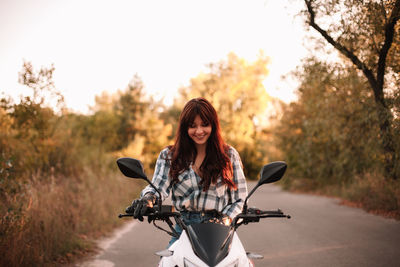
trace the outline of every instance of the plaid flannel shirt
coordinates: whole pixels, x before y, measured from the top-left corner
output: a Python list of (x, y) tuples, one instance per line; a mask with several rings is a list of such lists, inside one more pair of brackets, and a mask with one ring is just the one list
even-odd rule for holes
[[(247, 196), (247, 186), (245, 177), (243, 172), (241, 159), (237, 151), (230, 146), (229, 153), (233, 169), (233, 180), (238, 189), (228, 189), (228, 186), (221, 182), (223, 178), (219, 177), (216, 184), (210, 184), (209, 190), (204, 192), (200, 184), (201, 177), (193, 171), (192, 166), (179, 175), (177, 183), (170, 183), (169, 173), (170, 165), (168, 158), (169, 149), (167, 148), (161, 151), (156, 163), (155, 170), (152, 181), (154, 185), (161, 193), (163, 201), (172, 191), (171, 199), (174, 206), (177, 211), (181, 211), (186, 210), (193, 211), (216, 210), (228, 216), (233, 219), (238, 214), (242, 211), (244, 201)], [(150, 192), (156, 194), (155, 190), (149, 185), (141, 192), (141, 197)]]

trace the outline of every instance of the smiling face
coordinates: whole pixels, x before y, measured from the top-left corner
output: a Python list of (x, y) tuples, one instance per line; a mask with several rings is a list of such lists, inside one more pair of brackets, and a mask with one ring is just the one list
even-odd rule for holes
[(205, 146), (210, 135), (212, 131), (212, 126), (208, 123), (203, 121), (199, 115), (197, 115), (194, 120), (192, 124), (188, 126), (188, 133), (189, 137), (193, 140), (196, 146), (197, 147), (201, 146)]

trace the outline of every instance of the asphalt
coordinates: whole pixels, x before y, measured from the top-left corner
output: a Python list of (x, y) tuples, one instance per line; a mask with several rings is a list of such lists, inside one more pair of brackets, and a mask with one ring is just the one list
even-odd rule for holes
[[(259, 223), (255, 223), (241, 226), (238, 230), (238, 234), (246, 250), (263, 255), (264, 259), (254, 261), (256, 266), (351, 266), (355, 267), (382, 266), (400, 267), (400, 222), (393, 219), (389, 219), (370, 214), (360, 209), (340, 205), (337, 199), (318, 196), (288, 193), (273, 185), (265, 185), (257, 190), (250, 200), (249, 206), (272, 210), (278, 208), (291, 215), (291, 219), (276, 218), (263, 220)], [(103, 250), (97, 255), (87, 261), (75, 265), (81, 267), (102, 267), (157, 266), (159, 258), (154, 252), (165, 249), (169, 239), (168, 235), (145, 222), (139, 222), (127, 219), (127, 224), (122, 228), (117, 230), (111, 238), (98, 241)], [(250, 188), (255, 185), (251, 182)]]

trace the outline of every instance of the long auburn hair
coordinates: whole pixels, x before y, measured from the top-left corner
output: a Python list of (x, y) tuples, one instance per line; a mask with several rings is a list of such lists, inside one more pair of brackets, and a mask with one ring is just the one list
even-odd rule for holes
[(169, 174), (173, 182), (177, 182), (180, 174), (189, 169), (191, 163), (194, 163), (197, 155), (197, 151), (194, 142), (188, 134), (188, 129), (198, 114), (204, 123), (211, 125), (212, 129), (211, 133), (207, 141), (206, 155), (199, 169), (202, 175), (200, 183), (203, 187), (203, 191), (207, 191), (211, 183), (216, 184), (218, 177), (222, 177), (222, 182), (232, 189), (236, 189), (236, 185), (233, 181), (233, 168), (228, 153), (229, 147), (222, 139), (219, 121), (216, 111), (208, 100), (201, 98), (195, 98), (187, 102), (182, 111), (180, 117), (174, 145), (170, 146), (170, 161), (171, 165)]

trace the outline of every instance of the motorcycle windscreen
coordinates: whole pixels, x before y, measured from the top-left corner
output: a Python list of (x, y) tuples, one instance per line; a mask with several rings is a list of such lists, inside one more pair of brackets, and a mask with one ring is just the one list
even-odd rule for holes
[(233, 237), (234, 230), (227, 226), (221, 224), (211, 223), (203, 223), (199, 224), (194, 224), (187, 227), (187, 233), (193, 249), (196, 255), (208, 265), (211, 266), (215, 266), (222, 260), (226, 257), (229, 252), (230, 247)]

